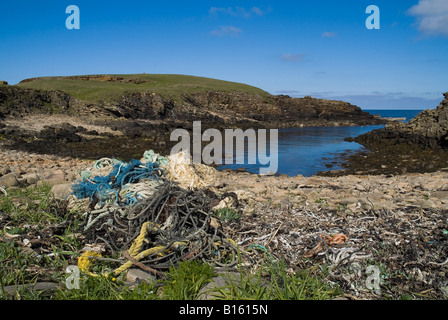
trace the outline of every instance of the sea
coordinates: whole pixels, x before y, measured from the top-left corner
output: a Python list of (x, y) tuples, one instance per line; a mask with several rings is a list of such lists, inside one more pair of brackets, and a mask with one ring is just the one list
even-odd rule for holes
[[(294, 176), (301, 175), (308, 177), (315, 175), (319, 172), (331, 170), (337, 170), (342, 168), (336, 164), (328, 168), (328, 163), (335, 163), (340, 154), (356, 152), (364, 148), (359, 144), (355, 142), (347, 142), (343, 140), (348, 137), (356, 137), (372, 130), (384, 127), (384, 125), (376, 125), (374, 126), (342, 127), (310, 127), (279, 129), (278, 140), (278, 168), (276, 172), (278, 175), (285, 174), (289, 176)], [(407, 118), (402, 122), (407, 122), (423, 110), (364, 110), (364, 111), (384, 117), (401, 118)], [(218, 170), (245, 168), (247, 172), (256, 173), (260, 173), (261, 164), (247, 164), (248, 155), (246, 150), (245, 158), (246, 160), (244, 164), (239, 164), (219, 165)]]

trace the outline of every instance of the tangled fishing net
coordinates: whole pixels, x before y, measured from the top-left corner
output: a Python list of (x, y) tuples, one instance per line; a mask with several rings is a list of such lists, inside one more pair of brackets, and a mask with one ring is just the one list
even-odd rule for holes
[(193, 164), (190, 155), (184, 152), (180, 152), (168, 157), (169, 160), (166, 167), (168, 173), (167, 176), (170, 180), (178, 182), (181, 187), (186, 188), (202, 188), (212, 186), (216, 179), (216, 171), (214, 168), (201, 164)]
[[(84, 179), (73, 186), (73, 194), (79, 199), (89, 198), (93, 201), (96, 200), (101, 205), (108, 203), (115, 203), (119, 204), (124, 201), (127, 204), (133, 204), (143, 197), (138, 191), (134, 184), (142, 183), (139, 189), (143, 192), (147, 191), (145, 187), (148, 182), (157, 182), (163, 174), (163, 170), (160, 168), (158, 163), (143, 163), (138, 160), (132, 160), (127, 164), (120, 162), (114, 164), (110, 173), (105, 176), (99, 175), (92, 178), (86, 172)], [(100, 170), (102, 170), (106, 167), (102, 166)], [(98, 161), (94, 166), (98, 166)]]
[(120, 203), (124, 202), (129, 205), (135, 204), (139, 200), (149, 197), (162, 178), (165, 178), (178, 183), (180, 187), (188, 189), (197, 189), (209, 187), (215, 183), (217, 174), (216, 169), (200, 164), (192, 164), (191, 156), (187, 153), (183, 152), (166, 157), (161, 156), (151, 150), (145, 152), (142, 160), (132, 160), (128, 163), (115, 159), (103, 158), (96, 161), (92, 167), (88, 168), (80, 173), (81, 180), (73, 185), (73, 195), (78, 199), (90, 198), (91, 201), (99, 204), (97, 208), (109, 203)]
[(214, 183), (216, 176), (215, 169), (202, 165), (192, 165), (188, 154), (180, 153), (166, 158), (147, 150), (141, 160), (132, 160), (128, 163), (113, 159), (100, 159), (90, 168), (80, 173), (82, 178), (73, 185), (73, 202), (88, 199), (90, 203), (88, 211), (84, 213), (83, 235), (90, 244), (102, 244), (110, 253), (119, 252), (129, 260), (116, 270), (114, 274), (119, 274), (134, 265), (157, 274), (157, 269), (168, 268), (183, 260), (199, 260), (219, 266), (233, 266), (238, 258), (236, 244), (223, 233), (219, 220), (214, 215), (215, 208), (229, 199), (229, 195), (219, 195), (206, 188)]

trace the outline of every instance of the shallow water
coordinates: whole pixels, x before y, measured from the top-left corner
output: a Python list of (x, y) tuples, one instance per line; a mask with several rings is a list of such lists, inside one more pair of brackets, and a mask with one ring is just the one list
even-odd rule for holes
[[(296, 176), (300, 174), (304, 176), (311, 176), (316, 174), (321, 171), (335, 170), (342, 169), (337, 164), (336, 156), (346, 152), (355, 152), (364, 148), (359, 144), (354, 142), (350, 143), (343, 140), (348, 137), (355, 137), (375, 129), (383, 128), (383, 126), (365, 126), (361, 127), (312, 127), (279, 129), (278, 145), (278, 167), (277, 174), (285, 174), (291, 176)], [(379, 114), (386, 117), (407, 117), (408, 120), (419, 113), (421, 111), (415, 110), (366, 110), (373, 114)], [(260, 164), (252, 165), (247, 164), (247, 149), (245, 164), (222, 165), (217, 168), (222, 169), (231, 169), (246, 168), (247, 171), (253, 173), (259, 173)]]

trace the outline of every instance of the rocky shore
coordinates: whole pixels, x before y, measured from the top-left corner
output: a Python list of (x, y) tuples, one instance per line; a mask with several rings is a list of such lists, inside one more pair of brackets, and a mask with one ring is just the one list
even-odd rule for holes
[[(78, 178), (80, 169), (87, 166), (91, 162), (75, 158), (65, 157), (60, 157), (53, 155), (47, 155), (7, 149), (0, 147), (0, 156), (2, 160), (0, 164), (0, 186), (7, 192), (17, 188), (23, 188), (39, 186), (45, 184), (51, 187), (56, 186), (54, 190), (61, 189), (61, 185), (67, 187), (67, 192), (72, 183)], [(59, 195), (62, 199), (66, 196)]]
[[(336, 177), (326, 177), (322, 176), (304, 177), (300, 175), (295, 177), (281, 176), (265, 176), (229, 170), (217, 171), (219, 177), (214, 184), (222, 192), (235, 192), (248, 201), (246, 211), (253, 212), (259, 204), (286, 205), (292, 210), (306, 207), (311, 210), (320, 207), (332, 210), (344, 209), (354, 212), (365, 210), (378, 210), (385, 209), (392, 210), (405, 207), (434, 208), (448, 210), (448, 172), (440, 171), (429, 173), (409, 173), (398, 175), (348, 175)], [(0, 167), (0, 185), (7, 189), (13, 187), (26, 187), (44, 183), (53, 185), (74, 183), (79, 176), (80, 171), (92, 165), (93, 161), (76, 158), (37, 154), (23, 151), (10, 150), (2, 147), (0, 153), (2, 160)]]
[(407, 123), (395, 122), (386, 125), (385, 128), (372, 131), (358, 137), (353, 140), (371, 149), (378, 149), (385, 145), (399, 145), (403, 144), (410, 145), (416, 145), (422, 148), (439, 149), (446, 149), (448, 145), (447, 139), (448, 135), (448, 92), (444, 94), (444, 99), (436, 109), (423, 111), (418, 115)]
[(290, 210), (301, 209), (315, 210), (319, 208), (324, 208), (330, 210), (342, 210), (353, 213), (372, 210), (394, 210), (407, 207), (448, 209), (448, 172), (440, 172), (421, 174), (407, 174), (395, 176), (389, 175), (350, 175), (339, 177), (288, 177), (284, 176), (278, 177), (259, 176), (247, 173), (227, 172), (221, 172), (221, 183), (225, 191), (239, 193), (250, 201), (249, 207), (264, 203), (280, 206), (287, 205)]
[(338, 161), (344, 169), (339, 171), (322, 172), (321, 175), (332, 176), (351, 174), (367, 174), (371, 175), (386, 174), (399, 175), (405, 173), (424, 173), (448, 170), (447, 134), (448, 130), (448, 93), (444, 93), (445, 98), (436, 109), (424, 111), (406, 123), (395, 121), (386, 124), (384, 128), (371, 131), (357, 137), (346, 137), (346, 141), (359, 143), (366, 148), (358, 152), (341, 154)]
[[(423, 293), (426, 297), (439, 298), (448, 298), (448, 283), (445, 279), (448, 235), (448, 172), (419, 173), (407, 173), (399, 175), (347, 175), (338, 177), (264, 176), (228, 170), (216, 172), (215, 178), (209, 187), (220, 194), (235, 193), (238, 199), (237, 209), (243, 213), (237, 222), (224, 223), (224, 231), (245, 250), (254, 242), (275, 257), (285, 262), (292, 268), (312, 268), (317, 265), (329, 266), (328, 281), (338, 284), (345, 293), (343, 299), (365, 299), (378, 298), (381, 294), (367, 289), (365, 269), (370, 265), (381, 266), (383, 296), (395, 298), (410, 292)], [(93, 162), (76, 158), (37, 154), (0, 148), (1, 163), (0, 170), (0, 184), (7, 193), (13, 189), (46, 184), (52, 186), (51, 193), (58, 199), (65, 199), (71, 191), (70, 187), (84, 169), (92, 166)], [(263, 258), (261, 253), (244, 254), (243, 265), (248, 268), (255, 268)], [(345, 240), (337, 244), (322, 246), (321, 241), (335, 235), (343, 235)], [(10, 199), (14, 203), (20, 203), (21, 199)]]

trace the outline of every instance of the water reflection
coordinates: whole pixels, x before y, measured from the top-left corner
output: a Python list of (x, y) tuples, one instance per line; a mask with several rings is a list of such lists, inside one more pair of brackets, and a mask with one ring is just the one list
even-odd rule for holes
[[(299, 174), (306, 176), (311, 176), (321, 171), (341, 169), (336, 164), (329, 168), (325, 165), (330, 163), (336, 159), (336, 154), (343, 152), (350, 152), (358, 150), (363, 147), (356, 143), (350, 143), (343, 140), (347, 137), (354, 137), (367, 132), (384, 126), (366, 126), (362, 127), (310, 127), (279, 129), (278, 152), (278, 174), (285, 174), (291, 176), (295, 176)], [(224, 169), (228, 168), (235, 169), (243, 167), (248, 171), (254, 173), (259, 173), (260, 164), (250, 165), (246, 161), (245, 164), (221, 165), (218, 169)], [(246, 151), (246, 158), (247, 160), (247, 149)]]

